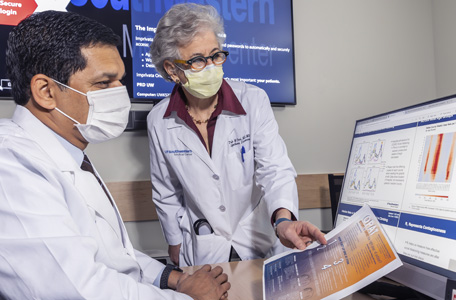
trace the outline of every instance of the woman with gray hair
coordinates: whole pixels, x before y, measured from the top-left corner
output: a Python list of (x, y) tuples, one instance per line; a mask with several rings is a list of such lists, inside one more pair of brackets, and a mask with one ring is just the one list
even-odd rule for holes
[(310, 222), (296, 221), (298, 214), (298, 200), (295, 179), (296, 173), (288, 157), (285, 145), (278, 133), (278, 128), (266, 93), (258, 87), (244, 83), (223, 79), (223, 65), (230, 54), (222, 49), (225, 37), (222, 19), (213, 6), (187, 3), (173, 6), (159, 21), (154, 40), (151, 45), (151, 56), (157, 70), (165, 80), (176, 83), (172, 93), (153, 108), (147, 117), (150, 150), (153, 197), (172, 261), (181, 266), (225, 262), (238, 257), (243, 260), (266, 257), (284, 251), (286, 247), (304, 249), (312, 241), (326, 242), (323, 234)]

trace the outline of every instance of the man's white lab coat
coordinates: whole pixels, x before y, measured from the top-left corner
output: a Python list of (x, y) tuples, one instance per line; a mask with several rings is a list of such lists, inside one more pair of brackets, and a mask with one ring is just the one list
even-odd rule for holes
[[(278, 126), (275, 120), (268, 97), (263, 90), (255, 86), (227, 80), (247, 114), (239, 115), (224, 111), (217, 118), (211, 157), (195, 132), (173, 112), (168, 118), (163, 118), (169, 102), (169, 98), (163, 100), (153, 108), (148, 117), (148, 127), (151, 157), (151, 176), (153, 188), (153, 197), (167, 243), (171, 245), (182, 243), (179, 262), (181, 266), (209, 263), (226, 262), (229, 258), (232, 245), (243, 260), (264, 257), (285, 250), (274, 234), (271, 224), (271, 215), (279, 208), (286, 208), (298, 217), (298, 202), (295, 171), (287, 155), (286, 147), (278, 132)], [(215, 233), (205, 235), (196, 235), (193, 226), (198, 219), (207, 219)]]
[(190, 299), (188, 296), (168, 290), (161, 290), (152, 284), (163, 268), (162, 264), (133, 249), (116, 207), (112, 205), (96, 179), (91, 173), (82, 171), (68, 151), (64, 148), (52, 131), (37, 119), (24, 107), (18, 106), (11, 120), (0, 120), (0, 298), (25, 299)]

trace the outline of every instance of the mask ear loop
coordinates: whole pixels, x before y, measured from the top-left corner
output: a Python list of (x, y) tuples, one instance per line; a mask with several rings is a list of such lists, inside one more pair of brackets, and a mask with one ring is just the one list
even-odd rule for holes
[[(87, 95), (75, 89), (60, 82), (56, 80), (51, 78), (52, 80), (58, 84), (59, 84), (69, 89), (87, 97)], [(71, 117), (67, 114), (60, 110), (59, 108), (55, 107), (55, 111), (56, 110), (63, 115), (74, 122), (75, 123), (79, 125), (82, 124), (76, 120), (75, 119)]]
[(78, 93), (87, 97), (87, 94), (81, 92), (75, 89), (60, 82), (56, 80), (51, 78), (53, 81), (69, 89)]
[(67, 114), (60, 110), (59, 108), (55, 107), (55, 111), (56, 110), (66, 117), (74, 122), (79, 125), (82, 124), (76, 120), (75, 119), (71, 117)]

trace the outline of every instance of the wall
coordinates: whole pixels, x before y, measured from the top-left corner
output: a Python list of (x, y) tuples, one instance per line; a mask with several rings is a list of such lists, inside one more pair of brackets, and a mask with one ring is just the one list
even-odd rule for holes
[[(355, 120), (436, 97), (436, 78), (434, 62), (433, 0), (293, 0), (297, 97), (296, 107), (274, 108), (281, 134), (288, 147), (289, 154), (299, 174), (330, 173), (344, 172), (348, 155)], [(120, 138), (106, 143), (88, 146), (87, 152), (106, 182), (145, 180), (149, 179), (149, 165), (147, 136), (145, 132), (126, 132)], [(128, 222), (127, 227), (134, 245), (140, 249), (160, 249), (165, 252), (166, 247), (158, 222)], [(300, 211), (300, 217), (311, 221), (323, 229), (331, 229), (330, 209)], [(0, 117), (9, 117), (14, 106), (11, 101), (0, 101)], [(442, 84), (438, 90), (449, 90), (450, 83)], [(451, 70), (442, 70), (438, 77), (445, 77), (446, 73), (452, 74)], [(436, 9), (445, 13), (445, 7), (440, 3)], [(137, 104), (133, 109), (150, 109)], [(438, 66), (445, 64), (436, 59)]]
[(435, 83), (431, 1), (360, 0), (296, 0), (293, 2), (294, 18), (297, 92), (297, 107), (276, 110), (276, 117), (280, 125), (282, 135), (288, 146), (290, 156), (299, 174), (344, 172), (346, 166), (355, 120), (427, 100), (435, 97)]
[(436, 0), (433, 2), (434, 14), (434, 28), (436, 72), (437, 93), (437, 97), (443, 97), (449, 95), (456, 94), (456, 34), (455, 36), (456, 21), (455, 17), (456, 13), (456, 1), (446, 0)]

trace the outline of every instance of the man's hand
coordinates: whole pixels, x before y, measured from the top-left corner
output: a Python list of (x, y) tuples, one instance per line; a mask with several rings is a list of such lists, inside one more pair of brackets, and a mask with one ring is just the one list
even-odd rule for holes
[(289, 248), (296, 248), (300, 250), (303, 250), (314, 241), (316, 240), (323, 244), (327, 243), (323, 233), (315, 226), (309, 222), (305, 221), (285, 221), (278, 224), (277, 229), (277, 233), (282, 244)]
[(179, 292), (184, 293), (196, 300), (209, 300), (226, 299), (228, 295), (227, 291), (230, 289), (231, 285), (228, 281), (228, 276), (224, 273), (222, 268), (218, 266), (212, 269), (210, 265), (205, 265), (200, 269), (190, 276), (186, 273), (182, 274), (178, 281), (176, 290)]
[(181, 245), (182, 244), (177, 244), (179, 245), (169, 245), (168, 249), (168, 253), (171, 261), (172, 261), (174, 265), (179, 266), (179, 256)]

